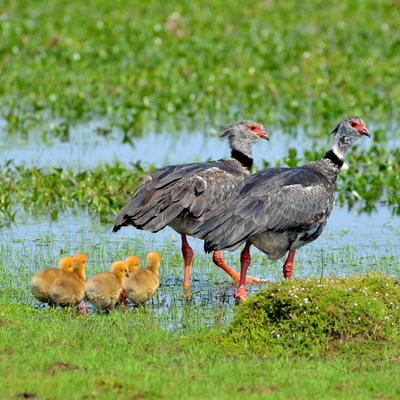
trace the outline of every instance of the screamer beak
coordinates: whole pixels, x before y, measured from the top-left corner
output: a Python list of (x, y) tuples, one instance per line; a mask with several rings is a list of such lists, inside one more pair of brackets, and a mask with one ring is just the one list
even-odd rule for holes
[(261, 131), (263, 132), (259, 132), (258, 135), (261, 139), (265, 139), (269, 141), (270, 139), (268, 135), (265, 131)]
[(365, 126), (360, 132), (361, 135), (364, 135), (370, 138), (371, 137), (371, 133), (369, 131)]

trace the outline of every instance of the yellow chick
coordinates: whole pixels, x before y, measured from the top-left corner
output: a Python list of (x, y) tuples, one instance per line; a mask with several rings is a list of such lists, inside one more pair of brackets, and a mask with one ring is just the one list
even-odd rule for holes
[[(135, 271), (139, 268), (140, 260), (137, 256), (133, 255), (131, 256), (130, 256), (125, 259), (125, 263), (127, 264), (129, 272), (129, 275)], [(126, 281), (127, 277), (124, 277), (124, 282)], [(121, 299), (122, 300), (123, 300), (122, 296)]]
[(32, 278), (30, 282), (30, 286), (32, 293), (36, 299), (42, 302), (51, 302), (49, 295), (49, 291), (50, 287), (56, 279), (64, 274), (72, 271), (72, 256), (66, 256), (60, 260), (58, 264), (58, 268), (50, 268), (42, 270), (35, 274)]
[(129, 278), (125, 280), (123, 287), (125, 295), (131, 302), (138, 304), (143, 304), (153, 296), (159, 285), (159, 276), (158, 271), (160, 264), (160, 255), (156, 252), (150, 252), (147, 256), (147, 267), (145, 268), (139, 269), (130, 274)]
[(108, 313), (120, 298), (122, 289), (121, 288), (125, 276), (129, 278), (128, 265), (123, 261), (117, 261), (112, 264), (109, 272), (104, 272), (96, 274), (88, 280), (85, 286), (85, 293), (86, 299), (88, 299), (95, 308), (100, 310), (105, 309)]
[(86, 266), (86, 256), (81, 253), (74, 254), (72, 265), (73, 271), (65, 274), (57, 278), (51, 286), (49, 292), (50, 299), (55, 304), (63, 307), (68, 306), (77, 306), (79, 310), (81, 308), (79, 304), (84, 297), (84, 287), (86, 280), (85, 270)]
[(129, 271), (130, 274), (139, 268), (140, 260), (137, 256), (133, 255), (131, 256), (130, 256), (125, 259), (125, 263), (127, 264)]

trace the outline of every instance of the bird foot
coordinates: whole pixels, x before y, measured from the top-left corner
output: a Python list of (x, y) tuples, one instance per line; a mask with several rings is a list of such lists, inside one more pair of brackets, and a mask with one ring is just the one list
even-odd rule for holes
[(184, 295), (187, 302), (190, 302), (191, 300), (191, 295), (190, 288), (184, 288)]
[(235, 305), (238, 305), (245, 302), (247, 298), (248, 297), (238, 296), (235, 295)]
[(78, 313), (85, 314), (87, 313), (86, 304), (86, 302), (82, 307), (79, 303), (77, 306)]
[[(246, 279), (246, 283), (253, 284), (260, 284), (267, 283), (267, 280), (260, 278), (253, 277), (247, 276)], [(235, 280), (235, 282), (239, 282), (240, 280), (240, 274), (234, 271), (235, 273), (230, 276)]]
[(235, 304), (237, 305), (246, 301), (247, 297), (246, 289), (244, 285), (243, 286), (239, 286), (239, 287), (235, 295)]
[(260, 284), (267, 283), (267, 280), (261, 278), (251, 277), (246, 277), (246, 283), (256, 284)]
[[(240, 280), (240, 273), (234, 270), (226, 264), (222, 256), (222, 255), (221, 251), (215, 251), (213, 257), (213, 261), (216, 265), (227, 273), (235, 282), (239, 282)], [(250, 277), (246, 277), (246, 283), (255, 284), (266, 283), (267, 281), (260, 278)], [(248, 254), (247, 257), (246, 261), (249, 265), (251, 261), (251, 259), (249, 255)]]

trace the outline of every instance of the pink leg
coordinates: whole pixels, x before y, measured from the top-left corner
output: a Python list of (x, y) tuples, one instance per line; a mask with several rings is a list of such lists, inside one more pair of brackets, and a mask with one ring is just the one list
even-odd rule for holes
[(246, 288), (246, 278), (247, 270), (251, 262), (251, 257), (250, 252), (251, 242), (247, 241), (245, 246), (241, 253), (241, 259), (240, 257), (241, 264), (241, 268), (239, 284), (238, 289), (235, 295), (236, 300), (236, 304), (245, 301), (247, 297)]
[(287, 258), (283, 266), (283, 270), (284, 278), (286, 279), (290, 279), (292, 278), (294, 263), (294, 259), (296, 250), (294, 249), (289, 251)]
[(122, 304), (121, 303), (122, 307), (126, 307), (127, 302), (126, 301), (125, 293), (123, 288), (120, 288), (120, 297)]
[(80, 306), (80, 304), (77, 304), (78, 313), (79, 312), (83, 312), (81, 313), (86, 314), (87, 310), (87, 309), (86, 305), (87, 301), (86, 295), (83, 300), (83, 306)]
[(184, 260), (184, 280), (183, 287), (185, 288), (189, 288), (190, 284), (190, 274), (191, 262), (193, 258), (194, 254), (194, 252), (188, 243), (186, 236), (187, 235), (181, 234), (182, 245), (181, 250), (182, 248), (182, 253)]
[[(223, 258), (221, 251), (216, 251), (213, 253), (213, 257), (212, 259), (215, 264), (220, 268), (223, 270), (237, 282), (239, 282), (240, 278), (240, 274), (239, 273), (235, 271), (226, 264)], [(260, 283), (265, 283), (266, 281), (262, 279), (258, 278), (251, 277), (247, 277), (246, 279), (246, 283), (253, 283), (251, 284)]]

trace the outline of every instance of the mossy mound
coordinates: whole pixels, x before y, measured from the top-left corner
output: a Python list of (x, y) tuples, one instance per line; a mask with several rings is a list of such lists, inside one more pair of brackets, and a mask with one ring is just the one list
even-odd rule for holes
[(333, 343), (353, 340), (373, 342), (384, 341), (400, 337), (400, 286), (397, 280), (382, 274), (375, 273), (350, 277), (328, 277), (321, 279), (295, 279), (274, 284), (256, 294), (241, 305), (227, 332), (229, 338), (237, 342), (245, 342), (250, 345), (260, 345), (271, 350), (278, 347), (292, 348), (299, 352), (327, 346)]

